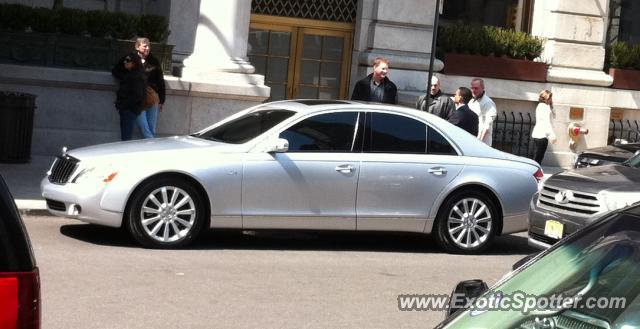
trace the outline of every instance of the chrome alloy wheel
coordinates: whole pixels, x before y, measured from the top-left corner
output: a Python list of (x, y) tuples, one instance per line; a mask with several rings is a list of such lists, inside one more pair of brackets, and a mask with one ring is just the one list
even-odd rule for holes
[(140, 211), (140, 221), (147, 235), (153, 239), (162, 242), (174, 242), (182, 239), (187, 235), (194, 225), (196, 218), (196, 207), (192, 198), (185, 190), (172, 186), (163, 186), (149, 193), (143, 202)]
[(447, 218), (447, 230), (454, 243), (459, 247), (465, 249), (473, 248), (483, 244), (489, 238), (492, 228), (492, 216), (489, 207), (481, 200), (474, 198), (463, 198), (453, 206)]

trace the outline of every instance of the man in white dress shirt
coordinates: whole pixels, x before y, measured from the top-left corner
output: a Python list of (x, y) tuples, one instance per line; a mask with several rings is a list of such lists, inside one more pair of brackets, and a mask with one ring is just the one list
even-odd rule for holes
[(497, 116), (497, 111), (496, 106), (490, 97), (486, 95), (483, 80), (475, 77), (471, 82), (471, 88), (473, 99), (468, 103), (469, 108), (477, 114), (479, 123), (478, 132), (478, 139), (482, 140), (484, 143), (490, 146), (492, 145), (492, 135), (493, 123)]

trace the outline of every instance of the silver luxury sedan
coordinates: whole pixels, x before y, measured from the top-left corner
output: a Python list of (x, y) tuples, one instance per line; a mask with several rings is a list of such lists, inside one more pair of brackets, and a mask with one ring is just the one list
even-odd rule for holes
[(487, 247), (495, 236), (525, 230), (529, 202), (536, 191), (542, 171), (534, 161), (502, 152), (487, 146), (465, 131), (435, 116), (408, 108), (343, 101), (293, 100), (262, 104), (237, 113), (193, 135), (121, 142), (87, 147), (61, 152), (40, 185), (50, 213), (110, 227), (125, 227), (141, 245), (154, 248), (177, 248), (192, 242), (204, 229), (213, 228), (256, 230), (274, 229), (369, 231), (434, 232), (436, 241), (448, 252), (478, 253)]

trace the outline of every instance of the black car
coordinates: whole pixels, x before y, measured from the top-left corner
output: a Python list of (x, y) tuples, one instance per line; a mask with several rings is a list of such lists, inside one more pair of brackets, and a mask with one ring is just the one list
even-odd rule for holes
[(40, 282), (39, 273), (28, 236), (14, 201), (2, 176), (0, 174), (0, 328), (35, 329), (40, 327), (40, 310), (41, 306), (40, 295)]
[[(640, 221), (640, 204), (603, 215), (579, 232), (562, 240), (551, 248), (535, 256), (526, 258), (490, 289), (480, 279), (461, 282), (449, 299), (450, 309), (462, 306), (437, 327), (442, 329), (475, 328), (520, 328), (524, 329), (545, 328), (585, 328), (594, 329), (617, 328), (640, 328)], [(470, 299), (473, 303), (467, 304)]]
[(600, 147), (588, 149), (579, 154), (574, 165), (574, 168), (580, 168), (604, 165), (624, 162), (636, 154), (636, 152), (640, 151), (640, 143), (616, 143), (616, 144)]
[(546, 248), (556, 242), (561, 238), (577, 231), (592, 221), (600, 214), (625, 207), (640, 200), (640, 155), (636, 155), (624, 163), (569, 170), (553, 175), (543, 182), (538, 193), (532, 198), (528, 218), (529, 244), (535, 247)]

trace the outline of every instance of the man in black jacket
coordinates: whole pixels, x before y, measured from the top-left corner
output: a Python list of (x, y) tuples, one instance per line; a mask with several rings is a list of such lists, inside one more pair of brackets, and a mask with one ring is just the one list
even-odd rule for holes
[(455, 109), (454, 101), (449, 97), (443, 94), (440, 87), (440, 82), (437, 76), (433, 76), (430, 85), (426, 88), (430, 90), (429, 104), (427, 107), (427, 94), (420, 96), (416, 104), (416, 109), (423, 111), (427, 111), (446, 120), (449, 119)]
[(455, 94), (454, 100), (458, 108), (454, 110), (448, 120), (451, 123), (465, 130), (474, 136), (477, 136), (478, 130), (478, 115), (470, 109), (467, 105), (472, 98), (472, 94), (470, 89), (463, 87), (459, 87)]
[(377, 57), (373, 63), (373, 73), (362, 79), (357, 82), (354, 88), (351, 99), (355, 100), (393, 104), (397, 104), (397, 88), (395, 85), (387, 76), (389, 69), (389, 61), (383, 57)]

